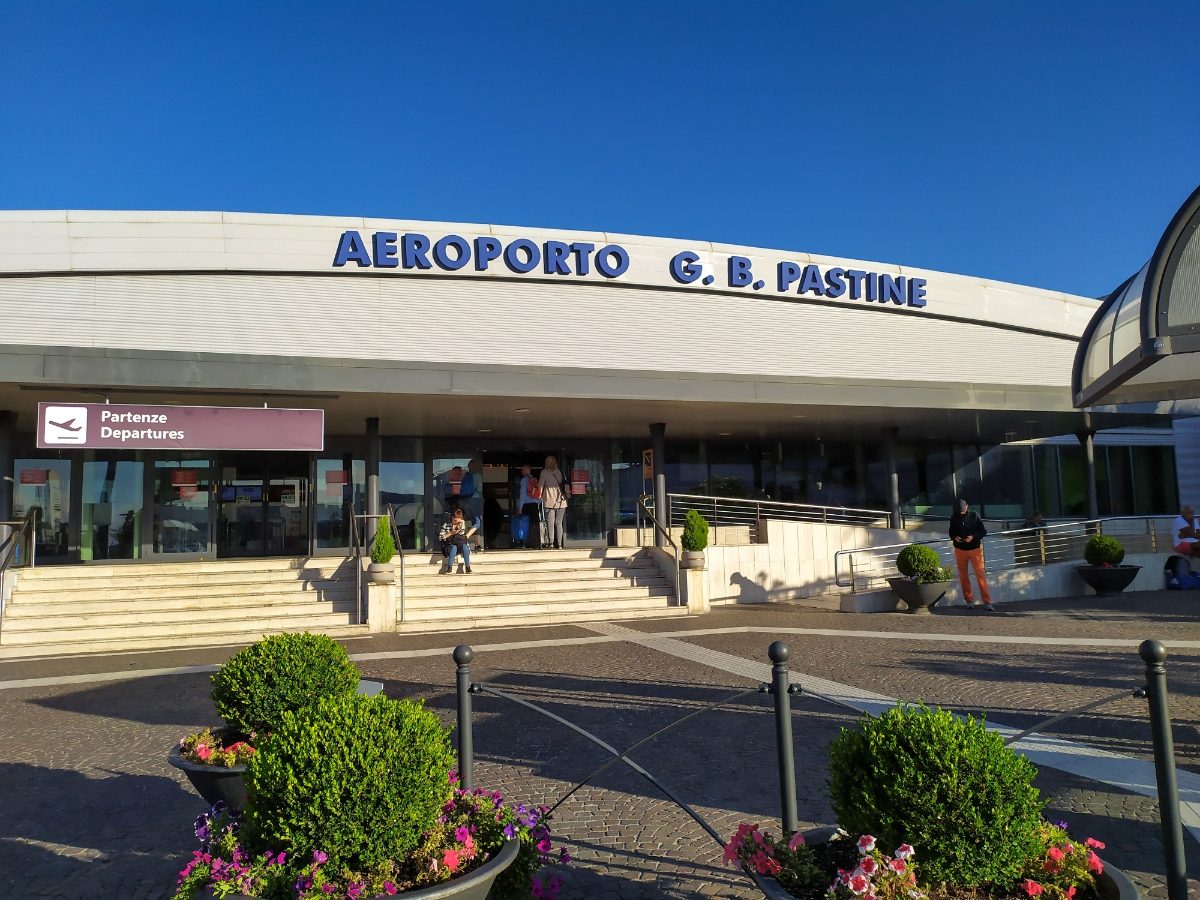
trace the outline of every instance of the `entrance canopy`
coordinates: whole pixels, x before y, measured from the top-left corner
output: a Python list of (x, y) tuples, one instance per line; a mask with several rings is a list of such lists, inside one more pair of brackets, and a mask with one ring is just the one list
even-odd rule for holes
[(1080, 342), (1073, 366), (1072, 390), (1075, 407), (1148, 401), (1200, 398), (1200, 188), (1196, 189), (1175, 215), (1146, 265), (1107, 297), (1093, 317)]

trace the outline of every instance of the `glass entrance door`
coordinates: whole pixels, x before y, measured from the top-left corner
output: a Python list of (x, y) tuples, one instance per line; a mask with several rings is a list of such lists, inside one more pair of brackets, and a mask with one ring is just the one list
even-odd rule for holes
[(220, 456), (215, 539), (217, 555), (221, 557), (273, 556), (306, 556), (309, 552), (309, 511), (310, 497), (309, 458), (304, 454), (231, 453)]
[(566, 461), (560, 465), (571, 487), (564, 529), (567, 546), (598, 546), (607, 544), (608, 532), (605, 497), (605, 474), (607, 463), (602, 452), (589, 452), (581, 448), (577, 451), (568, 450), (559, 458)]
[(150, 504), (153, 512), (148, 556), (175, 559), (199, 558), (210, 553), (210, 526), (212, 486), (212, 460), (205, 457), (168, 457), (162, 454), (148, 467), (150, 482)]

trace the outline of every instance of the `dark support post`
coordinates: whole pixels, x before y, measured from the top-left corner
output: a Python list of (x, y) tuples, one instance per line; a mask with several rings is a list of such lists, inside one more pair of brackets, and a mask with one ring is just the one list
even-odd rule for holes
[[(652, 423), (650, 427), (653, 455), (653, 488), (655, 511), (655, 516), (666, 528), (670, 528), (669, 513), (665, 484), (665, 423)], [(667, 542), (664, 536), (655, 529), (655, 547), (667, 547)]]
[(0, 521), (11, 520), (14, 489), (14, 417), (12, 412), (0, 409)]
[(1094, 438), (1095, 430), (1090, 427), (1075, 433), (1084, 450), (1085, 460), (1085, 479), (1087, 491), (1087, 514), (1089, 519), (1094, 520), (1099, 518), (1096, 480)]
[[(381, 451), (379, 418), (375, 417), (366, 419), (366, 431), (367, 441), (365, 465), (366, 485), (366, 512), (369, 517), (378, 515), (380, 511), (379, 501), (380, 497), (379, 484), (380, 460)], [(378, 519), (367, 518), (363, 530), (365, 543), (369, 547), (373, 540)]]
[(884, 436), (885, 460), (891, 528), (901, 529), (903, 525), (901, 515), (899, 485), (897, 466), (896, 441), (898, 429), (894, 427), (883, 428)]
[(772, 680), (770, 691), (774, 699), (780, 789), (781, 795), (781, 818), (784, 835), (789, 839), (798, 829), (798, 820), (790, 700), (790, 677), (788, 665), (791, 650), (784, 641), (775, 641), (768, 647), (768, 655), (772, 662)]
[(1149, 704), (1163, 842), (1166, 859), (1166, 872), (1169, 900), (1187, 900), (1187, 876), (1171, 726), (1168, 704), (1165, 666), (1166, 650), (1161, 641), (1147, 640), (1140, 645), (1139, 653), (1146, 665), (1146, 688)]
[(473, 651), (469, 644), (456, 646), (453, 652), (453, 658), (457, 666), (457, 723), (458, 769), (462, 790), (469, 790), (473, 788), (473, 755), (472, 710), (470, 664), (473, 658)]

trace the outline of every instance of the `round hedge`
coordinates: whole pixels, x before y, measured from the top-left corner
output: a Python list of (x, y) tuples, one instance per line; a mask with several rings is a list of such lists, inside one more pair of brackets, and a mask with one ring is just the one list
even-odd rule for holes
[(326, 635), (303, 633), (270, 636), (242, 650), (224, 664), (212, 679), (212, 699), (217, 711), (233, 729), (244, 735), (271, 732), (277, 727), (283, 713), (309, 705), (321, 697), (352, 694), (355, 690), (361, 675), (343, 647)]
[(946, 710), (899, 706), (853, 730), (843, 729), (831, 745), (830, 790), (839, 825), (852, 835), (874, 834), (885, 852), (892, 852), (903, 842), (917, 847), (923, 874), (933, 883), (945, 882), (965, 890), (991, 884), (1009, 888), (1017, 883), (1026, 862), (1040, 850), (1038, 831), (1044, 805), (1033, 782), (1038, 770), (1027, 760), (1004, 745), (1001, 736), (987, 730), (982, 720), (958, 718)]
[(1098, 534), (1091, 537), (1085, 546), (1084, 553), (1085, 560), (1092, 566), (1101, 566), (1106, 565), (1115, 566), (1121, 564), (1125, 555), (1124, 547), (1119, 540), (1110, 536)]
[(896, 568), (903, 575), (923, 583), (941, 580), (942, 571), (941, 560), (937, 552), (929, 546), (922, 544), (911, 544), (900, 551), (896, 558)]
[(326, 697), (310, 708), (284, 714), (278, 728), (261, 744), (247, 768), (246, 838), (252, 853), (286, 850), (294, 859), (310, 859), (314, 850), (327, 852), (331, 866), (364, 869), (380, 862), (403, 859), (420, 844), (423, 833), (433, 828), (452, 792), (448, 774), (454, 763), (449, 734), (435, 715), (418, 702), (393, 700), (383, 696)]

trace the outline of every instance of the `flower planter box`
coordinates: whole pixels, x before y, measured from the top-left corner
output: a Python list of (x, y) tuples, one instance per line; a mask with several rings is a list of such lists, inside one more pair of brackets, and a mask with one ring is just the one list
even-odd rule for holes
[(1106, 595), (1119, 593), (1125, 590), (1133, 581), (1141, 570), (1141, 566), (1135, 565), (1101, 566), (1082, 565), (1074, 567), (1086, 584), (1094, 589), (1098, 595)]
[(919, 583), (904, 577), (893, 577), (887, 579), (891, 588), (898, 598), (906, 604), (908, 613), (915, 614), (929, 614), (933, 605), (940, 601), (951, 585), (952, 581), (944, 581), (924, 583)]
[[(1104, 870), (1096, 879), (1099, 896), (1104, 900), (1142, 900), (1142, 893), (1121, 870), (1105, 862)], [(767, 900), (794, 900), (794, 896), (773, 879), (751, 873), (757, 885)], [(803, 832), (806, 843), (811, 845), (825, 843), (844, 833), (836, 827), (821, 827)]]
[[(516, 860), (520, 847), (520, 840), (507, 840), (496, 855), (482, 866), (461, 877), (454, 878), (444, 883), (396, 895), (407, 900), (447, 900), (452, 897), (456, 900), (486, 900), (496, 879)], [(226, 895), (241, 900), (254, 900), (246, 895), (238, 894)], [(211, 891), (203, 896), (212, 897)]]
[[(210, 806), (220, 802), (234, 809), (243, 809), (246, 802), (246, 789), (244, 781), (245, 765), (227, 767), (194, 762), (183, 757), (180, 748), (177, 744), (168, 754), (167, 761), (173, 766), (182, 770), (195, 790)], [(360, 679), (357, 690), (359, 695), (374, 696), (382, 692), (383, 682)]]
[(680, 569), (705, 569), (705, 551), (683, 551), (680, 560)]

